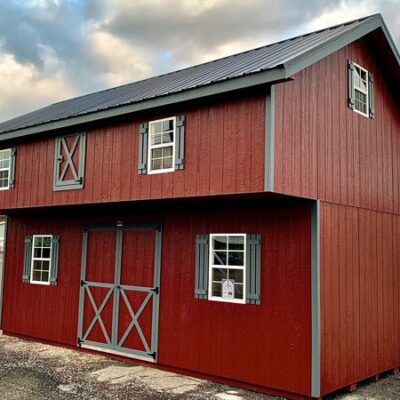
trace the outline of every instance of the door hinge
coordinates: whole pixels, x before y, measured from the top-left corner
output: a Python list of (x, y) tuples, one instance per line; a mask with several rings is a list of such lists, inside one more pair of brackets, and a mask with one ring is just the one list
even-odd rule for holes
[(84, 341), (80, 338), (78, 338), (77, 341), (77, 345), (80, 346), (81, 346), (81, 345)]
[(156, 359), (157, 353), (155, 352), (151, 353), (148, 353), (148, 355), (152, 357), (155, 361)]
[(154, 287), (156, 288), (152, 288), (151, 291), (155, 293), (157, 296), (159, 293), (159, 287)]
[(87, 283), (83, 280), (81, 280), (80, 285), (81, 287), (85, 285)]

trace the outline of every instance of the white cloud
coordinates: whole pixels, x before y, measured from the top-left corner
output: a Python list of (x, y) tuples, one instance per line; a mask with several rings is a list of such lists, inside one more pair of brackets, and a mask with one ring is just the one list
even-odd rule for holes
[[(58, 72), (49, 73), (41, 71), (32, 64), (24, 64), (18, 63), (12, 54), (4, 53), (0, 55), (0, 113), (5, 116), (12, 116), (16, 114), (21, 114), (30, 111), (34, 108), (47, 105), (51, 102), (55, 102), (65, 98), (73, 96), (76, 94), (66, 82), (63, 78), (62, 73)], [(50, 63), (54, 63), (54, 59)]]
[[(181, 47), (174, 50), (174, 59), (178, 63), (183, 60), (185, 61), (184, 66), (190, 66), (210, 61), (238, 53), (260, 46), (265, 45), (265, 41), (263, 41), (261, 37), (257, 42), (256, 38), (253, 40), (247, 39), (230, 41), (220, 45), (206, 48), (198, 47), (195, 41), (191, 42), (187, 42)], [(187, 52), (189, 48), (191, 51)]]
[(286, 38), (378, 12), (382, 12), (396, 43), (400, 44), (400, 0), (268, 0), (137, 0), (11, 0), (0, 2), (0, 121), (68, 97), (96, 91), (222, 57)]
[(331, 26), (335, 25), (355, 19), (367, 16), (378, 12), (378, 9), (374, 2), (366, 1), (360, 1), (354, 4), (348, 4), (347, 2), (341, 1), (336, 8), (323, 13), (318, 17), (311, 21), (308, 25), (308, 29), (311, 31), (322, 29)]
[(109, 86), (114, 86), (151, 76), (152, 70), (152, 58), (150, 54), (120, 38), (116, 37), (109, 33), (98, 30), (95, 30), (89, 34), (89, 44), (90, 52), (99, 74), (101, 74), (103, 79)]

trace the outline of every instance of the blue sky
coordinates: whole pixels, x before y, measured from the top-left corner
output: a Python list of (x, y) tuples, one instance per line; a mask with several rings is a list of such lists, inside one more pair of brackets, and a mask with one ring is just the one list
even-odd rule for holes
[(161, 73), (228, 55), (285, 38), (378, 12), (382, 13), (399, 49), (400, 46), (400, 0), (181, 0), (9, 0), (0, 2), (0, 122), (60, 100), (130, 82)]

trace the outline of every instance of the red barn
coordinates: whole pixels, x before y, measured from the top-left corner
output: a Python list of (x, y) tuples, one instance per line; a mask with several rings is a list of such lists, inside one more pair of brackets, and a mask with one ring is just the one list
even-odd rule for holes
[(381, 16), (375, 15), (186, 69), (108, 90), (64, 101), (0, 124), (0, 211), (7, 216), (5, 267), (2, 271), (2, 330), (7, 334), (100, 351), (150, 362), (165, 368), (294, 399), (316, 398), (400, 367), (400, 114), (399, 110), (400, 58)]

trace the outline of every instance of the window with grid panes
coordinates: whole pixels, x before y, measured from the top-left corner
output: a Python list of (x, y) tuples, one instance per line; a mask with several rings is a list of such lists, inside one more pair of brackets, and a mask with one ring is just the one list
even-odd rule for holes
[(228, 302), (245, 303), (246, 256), (246, 234), (210, 234), (209, 271), (209, 300), (224, 301)]
[(149, 122), (149, 152), (148, 156), (149, 164), (149, 173), (157, 173), (170, 172), (175, 170), (174, 166), (175, 152), (175, 145), (176, 117), (164, 119)]
[(362, 114), (363, 115), (368, 116), (368, 106), (369, 102), (368, 97), (369, 96), (368, 89), (368, 71), (356, 64), (354, 64), (353, 76), (354, 92), (354, 110)]
[(32, 249), (31, 272), (31, 283), (46, 284), (50, 284), (50, 270), (52, 250), (52, 235), (34, 235), (33, 238)]
[(10, 180), (11, 158), (11, 149), (6, 149), (4, 150), (0, 150), (0, 190), (4, 190), (9, 189), (10, 184)]

